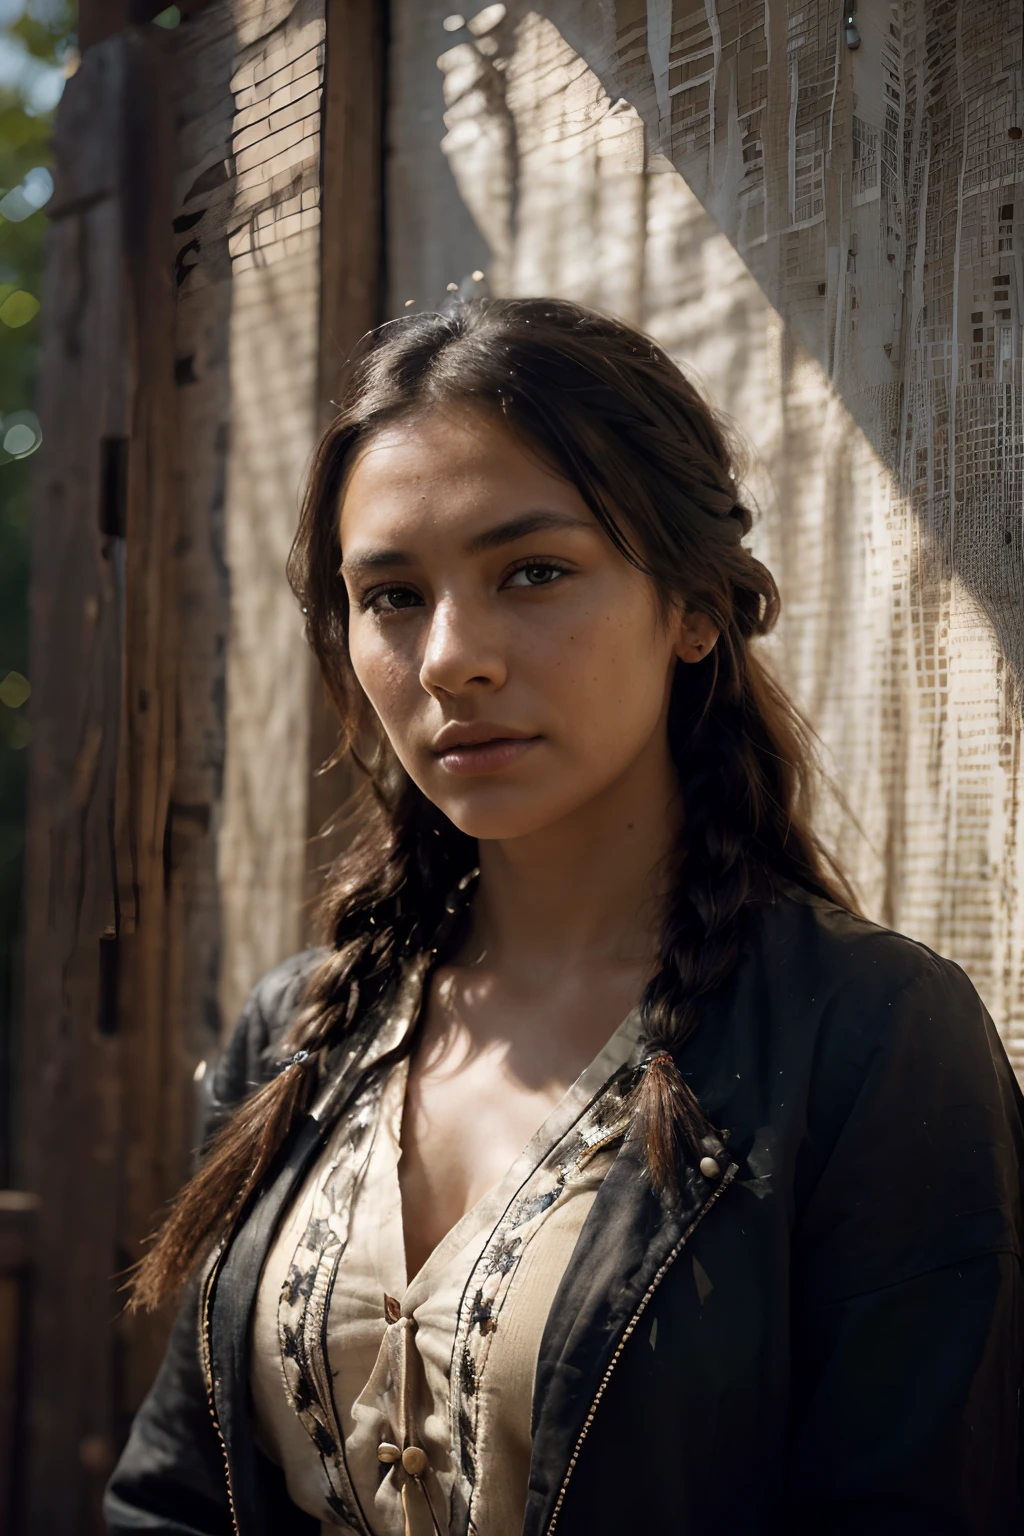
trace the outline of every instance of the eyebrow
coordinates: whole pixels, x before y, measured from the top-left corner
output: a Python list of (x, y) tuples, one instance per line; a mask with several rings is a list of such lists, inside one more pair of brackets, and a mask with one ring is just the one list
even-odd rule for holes
[[(546, 510), (538, 510), (523, 514), (475, 535), (464, 546), (466, 554), (473, 555), (492, 551), (539, 532), (577, 528), (589, 529), (591, 525), (584, 520), (564, 513)], [(386, 548), (369, 548), (352, 558), (344, 557), (341, 569), (349, 574), (387, 567), (391, 568), (408, 566), (414, 563), (413, 557), (405, 550)]]

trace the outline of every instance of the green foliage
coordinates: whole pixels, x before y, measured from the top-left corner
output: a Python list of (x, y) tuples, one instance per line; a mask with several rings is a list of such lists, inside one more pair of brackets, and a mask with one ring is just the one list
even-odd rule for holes
[[(31, 727), (31, 673), (28, 651), (29, 552), (35, 460), (0, 453), (0, 1081), (0, 1122), (6, 1121), (11, 1082), (15, 966), (22, 882), (26, 776)], [(66, 0), (31, 5), (29, 9), (6, 30), (9, 57), (21, 56), (24, 66), (19, 76), (0, 84), (0, 197), (20, 184), (31, 170), (52, 165), (52, 111), (38, 111), (40, 81), (53, 98), (54, 69), (65, 66), (74, 49), (74, 15)], [(47, 296), (42, 288), (46, 208), (16, 220), (0, 219), (0, 414), (6, 418), (32, 410)], [(10, 1128), (0, 1123), (0, 1184), (10, 1180)], [(41, 302), (43, 310), (33, 312), (33, 305), (18, 294)]]

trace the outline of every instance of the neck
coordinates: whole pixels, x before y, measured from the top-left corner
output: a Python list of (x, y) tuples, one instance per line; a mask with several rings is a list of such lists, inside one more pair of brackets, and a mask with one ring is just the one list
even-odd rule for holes
[(480, 874), (467, 953), (487, 957), (488, 966), (516, 978), (516, 991), (544, 991), (569, 971), (652, 967), (656, 958), (663, 906), (667, 895), (681, 820), (677, 780), (663, 737), (618, 780), (598, 797), (555, 824), (521, 838), (479, 844)]

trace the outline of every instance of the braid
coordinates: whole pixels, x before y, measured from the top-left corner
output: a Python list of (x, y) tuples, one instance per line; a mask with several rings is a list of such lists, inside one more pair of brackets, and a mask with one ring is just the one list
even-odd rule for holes
[(654, 1186), (669, 1193), (677, 1186), (679, 1156), (685, 1147), (700, 1157), (702, 1141), (714, 1127), (677, 1066), (678, 1054), (700, 1023), (708, 999), (721, 989), (736, 970), (751, 904), (769, 897), (778, 879), (791, 879), (812, 892), (853, 907), (853, 896), (807, 830), (805, 808), (810, 748), (808, 728), (746, 643), (745, 629), (766, 627), (774, 619), (774, 604), (762, 605), (759, 615), (747, 592), (737, 605), (738, 634), (723, 634), (715, 651), (698, 666), (677, 665), (668, 731), (684, 807), (682, 856), (662, 930), (660, 970), (646, 989), (641, 1006), (648, 1057), (633, 1099), (634, 1119)]
[[(705, 1113), (676, 1064), (675, 1057), (698, 1026), (706, 999), (721, 987), (735, 969), (741, 943), (744, 912), (758, 882), (750, 858), (757, 804), (751, 792), (754, 766), (743, 758), (742, 706), (719, 699), (703, 709), (676, 759), (684, 809), (683, 852), (662, 930), (661, 969), (648, 986), (641, 1003), (646, 1043), (653, 1055), (635, 1093), (634, 1114), (654, 1185), (667, 1190), (675, 1186), (681, 1141), (699, 1154), (700, 1141), (712, 1129)], [(685, 676), (680, 663), (674, 692), (680, 694)], [(715, 666), (711, 658), (701, 668)]]
[(344, 857), (340, 881), (329, 888), (322, 915), (332, 931), (328, 953), (311, 978), (296, 1017), (279, 1043), (279, 1071), (250, 1097), (215, 1138), (196, 1174), (179, 1196), (131, 1279), (131, 1310), (152, 1310), (182, 1287), (199, 1255), (231, 1228), (258, 1189), (296, 1125), (308, 1111), (323, 1076), (329, 1049), (344, 1039), (358, 1048), (372, 1028), (372, 1007), (396, 976), (402, 955), (442, 944), (457, 913), (448, 895), (473, 867), (476, 842), (462, 835), (406, 780), (401, 786), (399, 806), (391, 809), (375, 785), (358, 800), (359, 832)]

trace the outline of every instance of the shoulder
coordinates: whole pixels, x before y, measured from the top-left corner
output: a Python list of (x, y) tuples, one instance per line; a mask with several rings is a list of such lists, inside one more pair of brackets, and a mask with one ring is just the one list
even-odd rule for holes
[(958, 965), (920, 944), (808, 895), (793, 894), (762, 915), (753, 945), (755, 965), (773, 1002), (778, 1030), (791, 1032), (792, 1040), (774, 1059), (787, 1070), (779, 1080), (779, 1101), (793, 1089), (792, 1189), (802, 1243), (813, 1252), (823, 1290), (867, 1291), (981, 1252), (1022, 1252), (1020, 1171), (1024, 1157), (1024, 1104), (999, 1034), (972, 982)]
[[(972, 982), (958, 965), (914, 941), (803, 893), (793, 892), (758, 914), (744, 971), (743, 993), (771, 1034), (768, 1051), (780, 1121), (791, 1126), (793, 1151), (798, 1148), (796, 1194), (829, 1191), (833, 1213), (842, 1179), (851, 1209), (864, 1207), (872, 1181), (877, 1216), (887, 1205), (879, 1192), (900, 1181), (925, 1205), (933, 1191), (947, 1209), (947, 1219), (935, 1214), (935, 1232), (947, 1229), (950, 1209), (989, 1214), (1005, 1240), (999, 1190), (1016, 1188), (1024, 1145), (1021, 1095), (997, 1030)], [(978, 1213), (971, 1242), (980, 1243), (984, 1222)], [(1016, 1215), (1011, 1247), (1019, 1244)]]
[(960, 966), (921, 943), (851, 913), (823, 899), (792, 888), (773, 903), (760, 908), (752, 932), (750, 961), (761, 986), (787, 1016), (790, 1029), (807, 1028), (813, 1048), (826, 1066), (831, 1050), (840, 1053), (853, 1069), (866, 1069), (876, 1054), (920, 1049), (937, 1065), (950, 1056), (978, 1055), (1006, 1062), (1001, 1043), (976, 988)]
[(736, 1059), (732, 1065), (708, 1042), (718, 1070), (712, 1076), (725, 1113), (780, 1126), (793, 1144), (813, 1146), (815, 1162), (827, 1158), (851, 1115), (871, 1103), (874, 1123), (889, 1141), (897, 1124), (935, 1127), (954, 1118), (965, 1135), (971, 1122), (976, 1134), (1000, 1140), (1019, 1136), (1021, 1095), (997, 1030), (973, 984), (961, 968), (920, 943), (847, 912), (829, 902), (791, 888), (779, 898), (754, 910), (734, 984), (719, 1006), (722, 1043)]
[(278, 1042), (294, 1018), (314, 973), (326, 954), (323, 948), (310, 948), (287, 958), (262, 976), (249, 994), (218, 1064), (208, 1083), (207, 1133), (215, 1132), (242, 1100), (272, 1078), (278, 1070)]
[(805, 981), (823, 998), (852, 987), (865, 1001), (884, 1000), (895, 990), (921, 984), (942, 984), (977, 995), (961, 967), (937, 954), (925, 945), (794, 886), (789, 886), (772, 902), (758, 907), (752, 945), (770, 959), (778, 981), (796, 986)]

